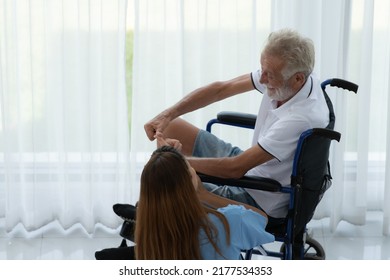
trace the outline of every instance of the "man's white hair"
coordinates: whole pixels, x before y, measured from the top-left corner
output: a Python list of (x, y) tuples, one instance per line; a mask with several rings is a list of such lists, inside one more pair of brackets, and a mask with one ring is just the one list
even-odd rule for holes
[(262, 54), (280, 57), (286, 64), (282, 72), (284, 78), (286, 79), (298, 72), (302, 72), (307, 78), (312, 73), (315, 61), (315, 54), (314, 45), (311, 39), (303, 37), (296, 31), (289, 29), (284, 29), (273, 32), (269, 35), (268, 40), (262, 52)]

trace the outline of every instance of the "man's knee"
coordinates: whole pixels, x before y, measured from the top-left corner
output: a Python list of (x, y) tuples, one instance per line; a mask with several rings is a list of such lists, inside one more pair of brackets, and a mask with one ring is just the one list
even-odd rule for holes
[(170, 122), (168, 127), (164, 130), (163, 134), (165, 138), (169, 138), (176, 139), (180, 141), (182, 145), (182, 152), (184, 155), (191, 156), (195, 140), (199, 132), (199, 128), (180, 118), (178, 118)]

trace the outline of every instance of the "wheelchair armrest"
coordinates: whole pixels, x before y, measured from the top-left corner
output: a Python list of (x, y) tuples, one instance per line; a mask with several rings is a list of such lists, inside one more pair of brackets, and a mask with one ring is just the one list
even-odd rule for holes
[(242, 125), (248, 127), (254, 127), (255, 125), (257, 115), (252, 114), (237, 112), (225, 111), (223, 111), (217, 114), (217, 120), (221, 122), (222, 123), (240, 126)]
[(212, 183), (218, 185), (224, 185), (240, 187), (252, 189), (262, 190), (272, 192), (276, 192), (280, 191), (282, 186), (278, 181), (271, 179), (262, 177), (254, 176), (250, 176), (246, 175), (238, 179), (226, 178), (221, 178), (203, 174), (199, 173), (198, 174), (202, 182)]

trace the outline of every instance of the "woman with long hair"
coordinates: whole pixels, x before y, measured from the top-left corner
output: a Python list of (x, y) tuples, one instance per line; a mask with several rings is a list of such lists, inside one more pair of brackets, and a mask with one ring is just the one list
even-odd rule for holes
[[(274, 241), (274, 236), (265, 231), (267, 220), (266, 215), (257, 209), (251, 210), (232, 201), (216, 196), (209, 196), (208, 192), (204, 190), (198, 176), (181, 153), (169, 145), (160, 147), (154, 152), (144, 168), (141, 177), (140, 197), (138, 202), (135, 233), (135, 259), (153, 259), (157, 260), (170, 259), (239, 259), (241, 250), (250, 249), (258, 245)], [(207, 204), (218, 209), (213, 209), (201, 202), (200, 197), (207, 197)]]

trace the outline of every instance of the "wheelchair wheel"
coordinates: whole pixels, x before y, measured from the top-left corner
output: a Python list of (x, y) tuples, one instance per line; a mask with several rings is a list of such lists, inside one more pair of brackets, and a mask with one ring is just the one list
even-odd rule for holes
[[(319, 242), (314, 239), (310, 237), (306, 237), (306, 242), (304, 246), (304, 255), (303, 259), (306, 260), (325, 260), (325, 252), (322, 246)], [(280, 252), (284, 254), (285, 250), (285, 244), (281, 244)], [(293, 253), (293, 259), (296, 259), (296, 256), (301, 255), (298, 253)], [(301, 257), (297, 258), (300, 259), (300, 258)]]
[(308, 237), (307, 236), (306, 241), (304, 248), (304, 259), (307, 260), (325, 260), (325, 252), (322, 246), (319, 242), (314, 239), (310, 237)]

